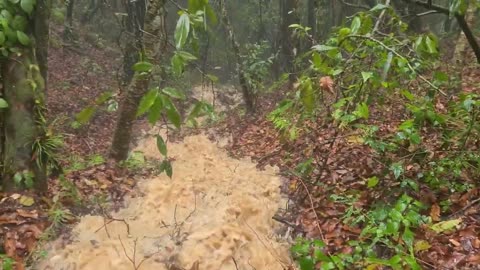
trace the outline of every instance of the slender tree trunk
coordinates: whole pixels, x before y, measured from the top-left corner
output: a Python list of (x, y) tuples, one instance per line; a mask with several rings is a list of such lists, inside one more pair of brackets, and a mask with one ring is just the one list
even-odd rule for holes
[(67, 0), (66, 13), (66, 17), (64, 29), (63, 36), (64, 41), (69, 42), (73, 40), (73, 13), (75, 2), (75, 0)]
[(50, 6), (51, 4), (50, 0), (37, 0), (37, 4), (35, 12), (34, 29), (36, 58), (37, 58), (40, 71), (45, 83), (45, 88), (44, 90), (46, 94), (47, 89), (48, 73), (48, 57), (49, 35)]
[[(317, 20), (316, 15), (317, 17), (318, 0), (308, 0), (308, 4), (307, 9), (308, 7), (307, 21), (308, 21), (307, 25), (311, 28), (310, 32), (313, 39), (314, 40), (316, 39), (317, 33)], [(314, 44), (309, 44), (312, 45)]]
[(292, 29), (288, 27), (294, 23), (298, 23), (297, 12), (297, 8), (298, 0), (283, 0), (281, 8), (281, 16), (283, 20), (281, 25), (282, 41), (282, 53), (285, 60), (285, 66), (286, 70), (289, 74), (289, 82), (294, 83), (296, 79), (295, 70), (295, 66), (294, 62), (296, 54), (296, 52), (299, 48), (298, 42), (294, 38)]
[(240, 53), (240, 47), (236, 40), (234, 32), (230, 22), (224, 0), (220, 0), (220, 2), (222, 13), (222, 20), (224, 24), (230, 40), (236, 60), (236, 66), (239, 79), (239, 83), (242, 90), (242, 93), (246, 108), (247, 113), (253, 113), (255, 110), (255, 96), (251, 87), (248, 83), (246, 77)]
[(136, 117), (136, 112), (141, 99), (146, 92), (149, 86), (151, 78), (150, 74), (135, 74), (132, 68), (135, 63), (139, 60), (138, 55), (142, 55), (150, 61), (158, 60), (164, 48), (165, 41), (144, 37), (144, 31), (166, 39), (165, 34), (165, 11), (164, 6), (166, 0), (152, 0), (147, 4), (145, 0), (140, 0), (135, 2), (127, 0), (127, 10), (128, 16), (127, 29), (132, 37), (129, 40), (124, 58), (124, 84), (126, 85), (131, 81), (130, 85), (123, 94), (124, 95), (120, 104), (119, 114), (110, 152), (110, 156), (117, 161), (127, 160), (132, 136), (133, 127)]
[[(15, 185), (14, 176), (17, 173), (30, 173), (34, 175), (35, 186), (38, 191), (43, 192), (47, 190), (47, 178), (44, 164), (39, 167), (36, 161), (39, 157), (35, 157), (32, 149), (33, 143), (42, 130), (37, 126), (38, 117), (43, 101), (44, 82), (41, 73), (36, 69), (31, 67), (37, 65), (33, 48), (24, 48), (19, 53), (11, 56), (1, 64), (1, 74), (3, 85), (3, 96), (9, 105), (3, 116), (4, 123), (3, 130), (2, 152), (3, 164), (2, 180), (5, 190), (10, 191), (23, 188), (25, 187)], [(31, 79), (35, 82), (35, 86), (31, 83)]]

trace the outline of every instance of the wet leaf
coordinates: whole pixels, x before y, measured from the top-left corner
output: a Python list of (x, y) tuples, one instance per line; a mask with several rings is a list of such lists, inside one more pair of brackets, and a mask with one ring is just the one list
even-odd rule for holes
[(441, 210), (439, 205), (437, 204), (433, 204), (435, 205), (432, 205), (430, 213), (430, 216), (434, 222), (438, 222), (440, 219), (440, 212)]
[(417, 252), (428, 250), (431, 246), (428, 242), (424, 240), (421, 240), (416, 242), (414, 247), (414, 251)]
[(454, 220), (450, 220), (441, 222), (434, 224), (431, 226), (430, 227), (432, 230), (438, 233), (441, 233), (445, 231), (451, 230), (455, 228), (462, 222), (462, 219), (452, 219)]
[(157, 147), (160, 152), (163, 156), (167, 156), (167, 147), (165, 142), (162, 137), (163, 136), (157, 135)]
[(24, 206), (32, 206), (35, 202), (33, 198), (25, 195), (22, 195), (19, 200), (19, 203)]

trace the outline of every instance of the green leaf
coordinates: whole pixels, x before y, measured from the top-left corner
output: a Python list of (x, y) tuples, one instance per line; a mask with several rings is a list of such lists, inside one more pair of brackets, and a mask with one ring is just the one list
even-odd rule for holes
[(89, 106), (76, 115), (76, 119), (79, 123), (84, 124), (88, 123), (96, 111), (96, 108), (92, 106)]
[(0, 109), (7, 108), (9, 107), (8, 104), (5, 99), (1, 98), (0, 99)]
[(301, 96), (303, 104), (307, 111), (308, 112), (310, 113), (314, 110), (315, 106), (315, 99), (311, 78), (307, 78), (302, 80), (301, 85)]
[(0, 33), (0, 46), (4, 44), (5, 40), (6, 40), (5, 35), (1, 30)]
[(185, 51), (177, 51), (174, 53), (180, 56), (180, 57), (186, 61), (190, 61), (197, 60), (197, 57)]
[(404, 171), (403, 166), (401, 163), (394, 163), (390, 166), (390, 170), (394, 173), (395, 179), (397, 179), (402, 175)]
[(373, 72), (361, 72), (362, 77), (364, 82), (366, 82), (371, 78), (374, 76)]
[(166, 157), (167, 155), (167, 147), (165, 142), (162, 137), (163, 136), (157, 135), (156, 141), (158, 150), (159, 150), (162, 155)]
[(369, 109), (367, 104), (363, 102), (359, 104), (358, 104), (356, 109), (354, 113), (357, 117), (367, 119), (369, 118)]
[(143, 96), (140, 102), (139, 108), (138, 108), (136, 116), (138, 117), (138, 116), (142, 115), (148, 111), (152, 106), (154, 104), (158, 94), (158, 89), (156, 88), (152, 89)]
[(23, 10), (28, 14), (31, 14), (34, 8), (35, 2), (35, 0), (21, 0), (20, 5)]
[(151, 63), (143, 61), (134, 64), (133, 69), (135, 72), (150, 72), (153, 66)]
[(462, 221), (462, 219), (452, 219), (454, 220), (449, 220), (437, 223), (430, 226), (431, 229), (437, 233), (441, 233), (445, 231), (451, 230), (458, 226)]
[(25, 30), (28, 24), (28, 21), (26, 17), (21, 15), (16, 15), (11, 22), (11, 25), (14, 30), (22, 31), (26, 31)]
[(171, 60), (172, 68), (174, 74), (178, 76), (182, 74), (185, 63), (184, 59), (179, 56), (180, 55), (174, 54)]
[(182, 48), (185, 44), (190, 30), (190, 21), (189, 17), (187, 13), (183, 13), (180, 17), (177, 23), (174, 35), (175, 43), (177, 50)]
[(433, 76), (435, 80), (442, 82), (447, 82), (449, 80), (449, 76), (445, 73), (440, 71), (436, 71)]
[(301, 270), (314, 270), (314, 263), (313, 259), (309, 256), (305, 257), (303, 257), (298, 260), (299, 265)]
[(182, 100), (186, 99), (186, 97), (184, 93), (174, 88), (170, 87), (165, 87), (167, 88), (162, 89), (162, 92), (167, 95), (173, 98), (181, 99)]
[(368, 188), (372, 188), (376, 186), (379, 182), (379, 181), (378, 177), (374, 176), (367, 179), (367, 186)]
[(438, 52), (437, 49), (437, 45), (436, 41), (428, 36), (425, 38), (425, 42), (429, 53), (432, 54), (436, 54)]
[(312, 49), (319, 52), (335, 50), (339, 48), (325, 45), (316, 45), (312, 47)]
[(369, 10), (372, 11), (370, 12), (381, 10), (383, 10), (389, 7), (383, 4), (377, 4), (376, 6)]
[(406, 227), (402, 236), (402, 238), (407, 246), (407, 247), (412, 248), (413, 248), (413, 245), (415, 237), (414, 233), (407, 227)]
[(161, 164), (159, 169), (160, 171), (160, 173), (165, 172), (169, 178), (171, 178), (173, 174), (173, 170), (171, 164), (172, 163), (168, 160), (164, 160)]
[(181, 118), (180, 114), (175, 106), (172, 102), (170, 98), (171, 97), (165, 96), (167, 95), (162, 95), (163, 103), (165, 104), (166, 108), (166, 112), (168, 120), (177, 128), (180, 128), (181, 124)]
[(163, 102), (160, 96), (157, 96), (153, 105), (150, 107), (148, 115), (148, 119), (149, 123), (153, 125), (154, 124), (159, 120), (161, 116), (162, 110), (164, 106)]
[(18, 40), (22, 45), (27, 46), (30, 44), (30, 39), (24, 32), (20, 31), (16, 31)]
[(361, 20), (357, 15), (353, 20), (351, 26), (351, 30), (352, 34), (356, 34), (360, 28), (361, 24)]

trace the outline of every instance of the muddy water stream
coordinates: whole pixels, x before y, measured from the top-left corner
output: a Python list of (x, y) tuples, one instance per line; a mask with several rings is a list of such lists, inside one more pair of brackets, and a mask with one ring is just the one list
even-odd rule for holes
[[(169, 156), (174, 158), (172, 180), (164, 175), (139, 182), (139, 195), (129, 200), (126, 208), (111, 214), (114, 218), (125, 221), (114, 221), (105, 225), (105, 218), (101, 216), (86, 216), (74, 227), (71, 239), (67, 244), (59, 240), (50, 245), (47, 258), (34, 269), (77, 270), (104, 270), (159, 269), (178, 270), (182, 269), (225, 270), (245, 269), (268, 270), (286, 269), (290, 262), (287, 244), (277, 236), (278, 225), (272, 218), (278, 208), (282, 207), (284, 202), (280, 193), (280, 179), (276, 176), (277, 170), (271, 167), (261, 172), (247, 159), (239, 160), (230, 158), (225, 151), (212, 142), (204, 135), (189, 136), (181, 142), (168, 145)], [(140, 143), (137, 150), (143, 151), (146, 157), (159, 158), (154, 138), (149, 138)]]

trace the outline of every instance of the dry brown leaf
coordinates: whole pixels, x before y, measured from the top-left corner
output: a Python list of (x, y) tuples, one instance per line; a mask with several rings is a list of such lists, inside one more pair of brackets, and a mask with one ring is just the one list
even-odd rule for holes
[(455, 246), (457, 247), (461, 245), (462, 244), (454, 239), (449, 239), (449, 242)]
[(325, 76), (320, 78), (319, 82), (321, 89), (328, 92), (332, 94), (334, 94), (334, 82), (330, 76)]
[(17, 209), (16, 211), (20, 217), (21, 216), (27, 218), (32, 218), (36, 219), (38, 218), (38, 214), (37, 210), (28, 211), (21, 209)]
[(433, 204), (435, 205), (432, 205), (430, 213), (430, 216), (434, 222), (436, 222), (440, 221), (440, 212), (441, 210), (438, 204)]

